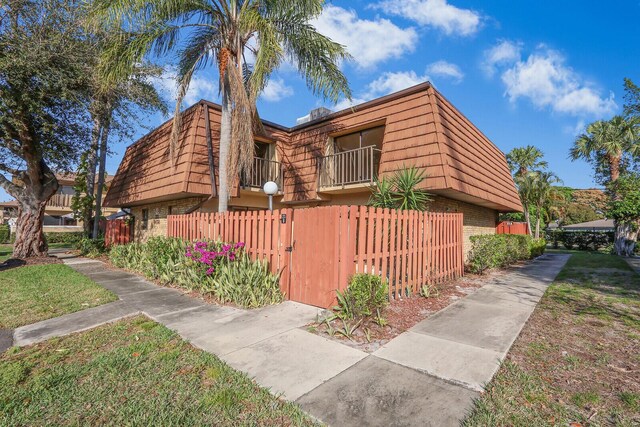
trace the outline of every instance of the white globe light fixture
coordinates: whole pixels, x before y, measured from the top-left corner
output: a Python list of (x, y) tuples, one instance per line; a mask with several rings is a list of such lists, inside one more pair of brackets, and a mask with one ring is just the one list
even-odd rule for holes
[(269, 199), (269, 210), (272, 211), (273, 209), (273, 205), (272, 201), (273, 197), (278, 191), (278, 184), (272, 181), (268, 181), (263, 185), (263, 189), (264, 193), (268, 195)]

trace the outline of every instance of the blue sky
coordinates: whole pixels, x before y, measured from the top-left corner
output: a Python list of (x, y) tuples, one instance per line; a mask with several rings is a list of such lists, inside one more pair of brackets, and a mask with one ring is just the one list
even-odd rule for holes
[[(505, 153), (514, 147), (532, 144), (542, 149), (551, 169), (569, 186), (583, 188), (595, 186), (589, 164), (568, 161), (568, 151), (575, 137), (589, 122), (622, 112), (622, 81), (625, 76), (640, 84), (640, 0), (607, 2), (587, 1), (517, 1), (414, 0), (342, 1), (328, 2), (322, 16), (314, 23), (320, 31), (346, 46), (355, 60), (341, 65), (349, 80), (356, 102), (371, 99), (426, 80), (430, 81)], [(275, 76), (259, 102), (259, 112), (262, 118), (286, 125), (293, 125), (296, 118), (306, 115), (310, 109), (320, 106), (334, 107), (313, 96), (291, 66), (286, 64)], [(212, 70), (201, 72), (194, 80), (186, 101), (192, 103), (201, 98), (217, 101), (217, 74)], [(112, 142), (113, 153), (107, 163), (108, 172), (114, 173), (130, 140)], [(174, 86), (167, 68), (166, 77), (156, 85), (171, 99)], [(153, 127), (167, 119), (156, 115), (145, 122), (146, 127)], [(0, 200), (10, 198), (0, 191)], [(147, 132), (142, 128), (136, 137)]]

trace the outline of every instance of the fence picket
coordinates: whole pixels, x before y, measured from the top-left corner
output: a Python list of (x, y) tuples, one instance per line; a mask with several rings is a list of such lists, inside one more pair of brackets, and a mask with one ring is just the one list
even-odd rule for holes
[[(328, 261), (332, 271), (309, 269), (319, 274), (327, 274), (339, 289), (344, 289), (349, 276), (354, 273), (371, 273), (381, 276), (388, 284), (390, 298), (401, 298), (410, 293), (419, 292), (421, 285), (444, 282), (463, 274), (463, 215), (459, 213), (430, 213), (373, 208), (362, 206), (336, 206), (332, 207), (311, 208), (313, 223), (318, 225), (312, 229), (292, 229), (296, 210), (286, 209), (273, 211), (239, 211), (223, 213), (205, 213), (199, 212), (183, 215), (169, 215), (167, 221), (167, 234), (171, 237), (180, 237), (188, 240), (207, 239), (231, 242), (244, 241), (246, 253), (255, 259), (266, 259), (274, 273), (281, 273), (281, 287), (287, 295), (303, 295), (300, 290), (293, 292), (291, 253), (286, 250), (296, 238), (320, 244), (325, 241), (326, 231), (330, 229), (338, 231), (330, 244), (334, 246), (336, 258)], [(107, 221), (105, 241), (111, 244), (128, 243), (128, 223)], [(313, 260), (313, 253), (295, 255), (298, 263)], [(304, 295), (321, 295), (312, 290)], [(329, 224), (338, 224), (336, 228), (330, 228)], [(281, 214), (286, 219), (281, 223)]]

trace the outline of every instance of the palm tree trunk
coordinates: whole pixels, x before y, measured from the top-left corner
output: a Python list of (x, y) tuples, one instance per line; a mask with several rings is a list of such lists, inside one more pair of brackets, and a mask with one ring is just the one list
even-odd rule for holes
[(533, 234), (531, 232), (531, 225), (529, 208), (527, 204), (523, 204), (524, 214), (526, 223), (527, 223), (528, 233), (529, 235)]
[(633, 256), (637, 238), (638, 238), (638, 231), (634, 228), (633, 224), (627, 223), (616, 222), (615, 229), (615, 233), (614, 250), (617, 255), (626, 257)]
[(228, 75), (226, 72), (223, 79), (222, 92), (222, 97), (219, 154), (219, 165), (218, 170), (219, 174), (218, 191), (218, 212), (226, 212), (228, 208), (229, 193), (228, 164), (231, 142), (232, 123), (231, 122), (231, 105), (229, 97), (230, 87), (228, 80)]
[[(101, 130), (101, 124), (99, 119), (96, 114), (93, 120), (93, 126), (91, 136), (91, 144), (88, 152), (87, 159), (86, 194), (87, 197), (94, 197), (95, 191), (95, 184), (97, 161)], [(93, 215), (93, 209), (92, 209), (85, 213), (83, 220), (83, 227), (84, 233), (91, 238), (91, 220)]]
[(98, 178), (95, 203), (95, 217), (93, 225), (93, 231), (92, 236), (95, 240), (99, 235), (99, 224), (102, 213), (102, 195), (105, 181), (106, 167), (106, 160), (111, 117), (106, 117), (103, 121), (103, 126), (100, 144), (100, 151), (98, 171)]
[(541, 222), (540, 208), (537, 208), (536, 217), (536, 225), (535, 234), (534, 238), (536, 239), (539, 239), (540, 235), (540, 220)]

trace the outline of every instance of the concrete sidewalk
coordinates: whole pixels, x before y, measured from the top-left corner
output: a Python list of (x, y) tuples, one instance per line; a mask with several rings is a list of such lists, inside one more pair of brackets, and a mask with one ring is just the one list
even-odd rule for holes
[(173, 330), (197, 347), (217, 355), (231, 366), (248, 374), (260, 384), (289, 400), (297, 402), (307, 412), (328, 424), (343, 426), (379, 425), (457, 425), (464, 416), (483, 385), (490, 380), (548, 285), (561, 269), (569, 255), (544, 255), (526, 266), (493, 280), (473, 294), (458, 301), (392, 340), (371, 355), (306, 331), (303, 327), (316, 319), (319, 309), (290, 301), (256, 310), (245, 310), (208, 304), (172, 289), (159, 287), (133, 274), (108, 268), (101, 262), (59, 254), (65, 263), (118, 295), (121, 301), (18, 328), (14, 333), (15, 345), (26, 345), (56, 336), (90, 328), (128, 316), (143, 313)]

